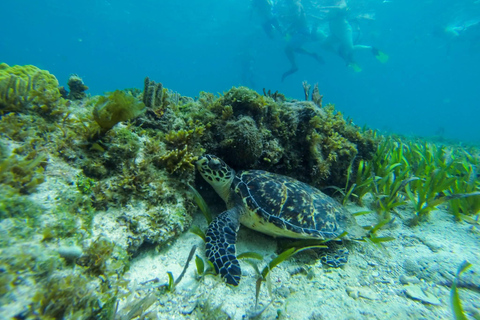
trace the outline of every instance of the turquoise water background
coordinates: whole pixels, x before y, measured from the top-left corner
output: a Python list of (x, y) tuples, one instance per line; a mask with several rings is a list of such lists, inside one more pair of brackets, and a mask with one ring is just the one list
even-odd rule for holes
[[(195, 97), (200, 91), (223, 92), (234, 86), (247, 85), (261, 93), (263, 88), (281, 92), (290, 97), (303, 99), (302, 81), (318, 83), (325, 102), (335, 103), (337, 108), (359, 125), (408, 135), (437, 136), (480, 144), (480, 25), (466, 27), (480, 20), (480, 0), (444, 1), (388, 0), (348, 2), (357, 41), (377, 47), (389, 56), (389, 61), (383, 65), (369, 53), (357, 52), (356, 59), (363, 71), (354, 73), (336, 54), (323, 51), (317, 43), (308, 44), (308, 48), (321, 55), (326, 62), (322, 66), (308, 56), (297, 56), (299, 71), (281, 83), (281, 74), (290, 68), (284, 53), (285, 41), (280, 35), (271, 40), (263, 30), (248, 1), (235, 0), (143, 1), (107, 0), (66, 1), (2, 0), (0, 26), (0, 61), (12, 65), (32, 64), (52, 72), (63, 86), (71, 73), (79, 74), (90, 88), (89, 93), (97, 94), (118, 89), (143, 86), (143, 78), (147, 76), (184, 95)], [(322, 17), (321, 6), (332, 5), (331, 1), (304, 1), (308, 15)], [(453, 26), (465, 29), (458, 37), (449, 37), (440, 31)]]

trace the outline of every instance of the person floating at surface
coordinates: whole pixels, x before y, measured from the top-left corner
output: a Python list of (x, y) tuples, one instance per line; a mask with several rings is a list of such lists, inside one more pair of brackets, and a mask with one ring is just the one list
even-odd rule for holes
[(323, 7), (329, 10), (327, 17), (328, 20), (330, 33), (323, 45), (324, 49), (335, 52), (345, 61), (347, 65), (353, 68), (357, 72), (361, 71), (361, 69), (354, 59), (354, 51), (358, 49), (369, 49), (380, 62), (384, 63), (388, 61), (388, 56), (374, 47), (365, 45), (354, 44), (353, 35), (353, 30), (351, 25), (347, 18), (348, 12), (348, 7), (345, 0), (339, 0), (335, 6), (327, 7)]
[(273, 4), (271, 0), (252, 0), (252, 7), (257, 13), (262, 21), (262, 27), (265, 32), (269, 38), (274, 39), (275, 30), (281, 34), (282, 33), (280, 27), (278, 20), (274, 12), (274, 8)]
[(433, 35), (440, 38), (444, 40), (447, 48), (447, 52), (450, 53), (451, 48), (453, 44), (460, 42), (466, 42), (469, 46), (469, 50), (473, 53), (478, 53), (480, 46), (480, 18), (468, 20), (453, 22), (444, 27), (438, 26), (433, 30)]
[(292, 67), (282, 75), (282, 83), (286, 77), (298, 71), (298, 67), (296, 63), (295, 54), (297, 53), (309, 55), (321, 64), (325, 63), (324, 62), (321, 56), (316, 53), (307, 50), (302, 46), (307, 42), (318, 41), (317, 32), (309, 27), (303, 5), (301, 4), (301, 0), (288, 0), (289, 9), (290, 15), (285, 17), (286, 23), (286, 27), (285, 34), (287, 42), (285, 49), (285, 53)]

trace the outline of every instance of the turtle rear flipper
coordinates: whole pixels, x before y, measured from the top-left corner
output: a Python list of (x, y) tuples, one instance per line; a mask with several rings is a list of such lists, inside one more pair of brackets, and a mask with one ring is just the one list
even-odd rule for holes
[(206, 254), (208, 259), (214, 265), (216, 272), (222, 276), (226, 281), (229, 284), (236, 286), (239, 284), (241, 273), (239, 262), (236, 257), (236, 251), (235, 246), (237, 234), (240, 225), (239, 220), (239, 214), (238, 209), (232, 208), (219, 215), (209, 226), (206, 233)]
[(332, 242), (328, 242), (329, 246), (327, 249), (322, 249), (320, 255), (320, 259), (323, 265), (335, 268), (339, 268), (343, 266), (348, 262), (348, 258), (349, 252), (347, 248), (342, 245), (334, 244)]

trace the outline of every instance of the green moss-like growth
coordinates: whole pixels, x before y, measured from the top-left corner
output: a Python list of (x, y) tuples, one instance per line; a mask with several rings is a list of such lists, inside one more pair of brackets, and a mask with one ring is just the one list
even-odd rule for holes
[(104, 152), (100, 150), (100, 154), (108, 168), (118, 168), (120, 163), (127, 161), (132, 161), (136, 157), (141, 146), (138, 136), (133, 133), (129, 128), (118, 128), (114, 131), (108, 132), (101, 142), (105, 147)]
[(92, 193), (96, 183), (94, 179), (88, 178), (82, 175), (77, 175), (76, 185), (78, 190), (83, 194), (85, 195), (89, 195)]
[(235, 121), (228, 121), (225, 125), (225, 138), (221, 143), (221, 147), (231, 156), (229, 157), (238, 159), (237, 163), (245, 167), (257, 161), (261, 156), (264, 150), (264, 146), (263, 135), (252, 118), (248, 116), (244, 116)]
[(87, 267), (89, 272), (95, 275), (101, 275), (106, 274), (107, 270), (107, 263), (114, 249), (115, 244), (109, 240), (105, 238), (99, 238), (93, 242), (86, 250), (85, 254), (79, 258), (77, 263), (82, 266)]
[(100, 97), (94, 108), (93, 113), (94, 119), (103, 129), (108, 130), (118, 123), (124, 121), (132, 119), (142, 114), (145, 110), (144, 104), (132, 96), (123, 91), (117, 90), (106, 96)]
[(248, 115), (256, 119), (260, 117), (265, 114), (268, 110), (268, 104), (272, 104), (272, 99), (266, 97), (259, 94), (253, 90), (246, 87), (239, 87), (237, 88), (233, 88), (226, 93), (225, 94), (222, 99), (222, 104), (225, 106), (231, 105), (233, 109), (236, 116), (243, 115)]
[(93, 287), (89, 287), (91, 279), (78, 275), (73, 272), (68, 272), (65, 274), (60, 274), (50, 277), (44, 286), (44, 290), (38, 292), (34, 299), (38, 305), (38, 309), (42, 315), (51, 317), (55, 319), (67, 318), (71, 319), (76, 318), (85, 318), (85, 316), (93, 316), (95, 311), (97, 311), (101, 308)]
[(9, 185), (23, 194), (27, 194), (32, 193), (36, 189), (38, 185), (44, 182), (44, 168), (46, 165), (47, 160), (44, 154), (39, 155), (33, 152), (24, 157), (14, 154), (7, 158), (0, 161), (0, 183)]
[[(331, 181), (336, 185), (340, 182), (346, 182), (346, 170), (351, 162), (355, 159), (354, 169), (359, 160), (372, 158), (376, 149), (378, 142), (375, 138), (373, 132), (363, 132), (357, 127), (347, 122), (343, 117), (342, 112), (336, 112), (333, 105), (328, 105), (322, 109), (324, 113), (315, 115), (310, 121), (311, 126), (313, 127), (308, 139), (310, 143), (310, 147), (313, 157), (315, 173), (319, 179), (327, 179)], [(333, 179), (329, 177), (342, 177)]]
[(22, 230), (18, 230), (18, 236), (23, 237), (25, 232), (29, 232), (28, 227), (38, 227), (38, 219), (44, 211), (39, 205), (29, 199), (25, 196), (19, 194), (18, 191), (8, 185), (0, 184), (0, 192), (1, 196), (0, 205), (0, 220), (11, 218), (17, 219), (23, 222), (21, 225)]

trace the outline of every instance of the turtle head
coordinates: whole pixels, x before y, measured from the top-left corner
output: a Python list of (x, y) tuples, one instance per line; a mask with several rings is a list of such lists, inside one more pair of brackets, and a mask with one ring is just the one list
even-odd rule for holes
[(202, 156), (196, 161), (196, 165), (197, 169), (205, 180), (211, 185), (220, 196), (223, 200), (227, 202), (230, 194), (230, 187), (235, 175), (235, 171), (227, 165), (224, 161), (217, 157), (213, 155), (206, 154)]

